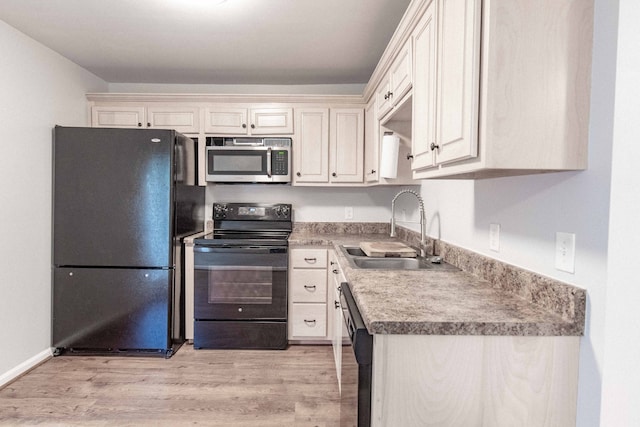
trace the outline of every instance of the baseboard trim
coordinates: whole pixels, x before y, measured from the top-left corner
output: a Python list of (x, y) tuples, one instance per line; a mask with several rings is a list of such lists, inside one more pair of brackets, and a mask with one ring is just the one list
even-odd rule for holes
[(13, 381), (25, 373), (52, 357), (53, 354), (51, 348), (48, 348), (32, 357), (6, 372), (0, 375), (0, 388), (1, 388)]

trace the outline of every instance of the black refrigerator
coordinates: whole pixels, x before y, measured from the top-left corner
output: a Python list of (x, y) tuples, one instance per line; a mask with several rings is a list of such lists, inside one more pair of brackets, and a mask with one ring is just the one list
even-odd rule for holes
[(52, 345), (55, 354), (76, 353), (171, 356), (184, 338), (184, 296), (182, 238), (203, 230), (205, 188), (197, 184), (197, 142), (172, 130), (83, 128), (55, 126), (53, 134)]

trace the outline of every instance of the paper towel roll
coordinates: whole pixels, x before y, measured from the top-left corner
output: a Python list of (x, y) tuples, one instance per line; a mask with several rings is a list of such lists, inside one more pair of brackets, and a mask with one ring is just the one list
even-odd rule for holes
[(380, 177), (385, 178), (397, 178), (397, 173), (400, 138), (396, 135), (391, 134), (389, 135), (384, 135), (382, 141), (380, 165)]

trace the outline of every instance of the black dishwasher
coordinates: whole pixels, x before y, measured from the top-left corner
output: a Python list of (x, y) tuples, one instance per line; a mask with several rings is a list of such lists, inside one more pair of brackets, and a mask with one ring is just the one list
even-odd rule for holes
[(340, 427), (369, 427), (371, 423), (371, 398), (373, 338), (366, 328), (349, 287), (347, 283), (341, 283), (340, 302), (343, 312), (343, 316), (346, 328), (349, 335), (349, 345), (342, 348), (341, 376), (341, 394)]

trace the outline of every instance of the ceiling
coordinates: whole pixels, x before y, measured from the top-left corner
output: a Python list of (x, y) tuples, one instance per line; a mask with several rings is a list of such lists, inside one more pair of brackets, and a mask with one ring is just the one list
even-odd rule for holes
[(218, 5), (218, 0), (0, 0), (0, 19), (110, 83), (307, 85), (314, 84), (363, 84), (367, 82), (408, 5), (410, 0), (229, 0)]

